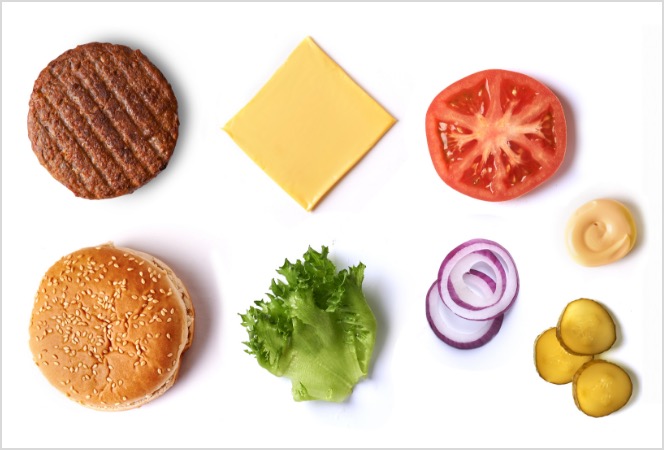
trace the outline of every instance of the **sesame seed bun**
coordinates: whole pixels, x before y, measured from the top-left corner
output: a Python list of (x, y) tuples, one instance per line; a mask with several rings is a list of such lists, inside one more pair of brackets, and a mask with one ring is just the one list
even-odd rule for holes
[(194, 309), (189, 295), (184, 285), (167, 265), (147, 253), (106, 245), (81, 249), (60, 259), (45, 273), (36, 296), (30, 324), (30, 347), (36, 364), (50, 383), (74, 401), (93, 409), (118, 411), (139, 407), (165, 393), (176, 381), (182, 354), (192, 343), (194, 328)]

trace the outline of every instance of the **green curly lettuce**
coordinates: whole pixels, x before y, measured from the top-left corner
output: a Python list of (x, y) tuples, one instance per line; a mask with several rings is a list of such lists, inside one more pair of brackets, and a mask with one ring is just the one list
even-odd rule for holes
[(259, 300), (244, 314), (240, 314), (242, 323), (249, 335), (246, 352), (255, 356), (260, 365), (275, 375), (289, 378), (292, 382), (292, 394), (295, 401), (318, 400), (342, 402), (349, 396), (357, 382), (367, 375), (376, 335), (376, 321), (363, 293), (362, 288), (365, 267), (362, 263), (339, 272), (328, 258), (328, 248), (323, 246), (320, 253), (309, 247), (302, 260), (292, 263), (287, 260), (277, 271), (286, 281), (272, 280), (268, 301)]

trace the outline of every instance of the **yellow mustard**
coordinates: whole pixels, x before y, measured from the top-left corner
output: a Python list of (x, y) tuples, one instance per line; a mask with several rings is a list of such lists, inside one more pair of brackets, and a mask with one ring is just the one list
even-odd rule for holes
[(583, 205), (575, 211), (569, 220), (566, 229), (566, 242), (569, 253), (580, 264), (587, 266), (598, 266), (607, 264), (617, 261), (629, 253), (634, 246), (636, 239), (636, 226), (631, 213), (627, 207), (620, 202), (610, 199), (597, 199)]

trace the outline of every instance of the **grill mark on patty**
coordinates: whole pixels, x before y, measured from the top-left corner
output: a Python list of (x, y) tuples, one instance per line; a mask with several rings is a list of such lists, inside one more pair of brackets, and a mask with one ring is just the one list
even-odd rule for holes
[(152, 149), (145, 149), (150, 146), (142, 139), (131, 139), (136, 135), (140, 134), (140, 132), (127, 113), (102, 80), (89, 73), (87, 66), (71, 73), (85, 86), (86, 94), (98, 109), (89, 113), (90, 115), (103, 114), (105, 125), (101, 127), (108, 139), (112, 139), (116, 143), (108, 146), (113, 149), (125, 165), (125, 171), (129, 173), (139, 172), (135, 174), (136, 181), (135, 185), (139, 185), (148, 180), (159, 171), (161, 164), (151, 163), (146, 153), (152, 153)]
[[(104, 172), (99, 168), (90, 154), (80, 142), (80, 138), (64, 116), (61, 108), (57, 108), (53, 101), (45, 91), (43, 86), (41, 90), (34, 92), (44, 101), (43, 106), (47, 107), (51, 114), (47, 115), (52, 118), (48, 123), (51, 127), (59, 129), (53, 134), (49, 133), (57, 143), (60, 135), (69, 139), (69, 145), (64, 146), (58, 143), (57, 148), (62, 151), (63, 159), (68, 162), (71, 167), (79, 167), (80, 173), (89, 178), (95, 188), (90, 191), (98, 195), (100, 189), (104, 190), (102, 186), (97, 187), (96, 179), (101, 180), (106, 187), (112, 189), (112, 186), (106, 177)], [(57, 171), (60, 179), (67, 180), (63, 173)], [(79, 176), (78, 172), (74, 171), (72, 172)], [(43, 126), (43, 121), (39, 121)], [(38, 109), (42, 111), (43, 107)]]
[(78, 196), (90, 199), (113, 198), (132, 192), (148, 182), (166, 168), (177, 142), (179, 124), (177, 101), (170, 85), (158, 68), (138, 50), (133, 50), (126, 46), (107, 43), (91, 42), (66, 51), (49, 63), (36, 80), (33, 88), (28, 119), (28, 132), (36, 158), (55, 178)]
[[(173, 142), (177, 140), (177, 128), (173, 127), (173, 118), (177, 109), (177, 101), (171, 89), (163, 89), (164, 85), (168, 83), (160, 72), (148, 61), (144, 58), (137, 58), (136, 55), (145, 56), (137, 50), (127, 59), (119, 59), (107, 49), (106, 50), (113, 59), (117, 67), (122, 70), (126, 80), (131, 87), (140, 95), (144, 103), (149, 109), (155, 119), (161, 126), (160, 132), (168, 134)], [(151, 82), (147, 90), (138, 87), (135, 80), (146, 80), (145, 73)]]
[[(145, 112), (150, 113), (147, 104), (138, 102), (140, 104), (130, 107), (130, 99), (126, 95), (122, 95), (123, 90), (118, 88), (118, 83), (112, 84), (108, 74), (99, 72), (97, 62), (94, 58), (100, 58), (106, 55), (98, 56), (100, 49), (94, 49), (98, 51), (93, 54), (87, 51), (84, 54), (86, 62), (92, 65), (92, 69), (98, 77), (100, 81), (104, 86), (107, 92), (113, 94), (110, 98), (116, 107), (114, 111), (122, 111), (122, 121), (131, 127), (131, 132), (135, 134), (133, 141), (140, 145), (141, 155), (143, 161), (150, 168), (150, 172), (155, 175), (165, 168), (171, 155), (176, 142), (172, 142), (169, 147), (170, 151), (162, 151), (153, 144), (153, 138), (148, 138), (145, 134), (146, 125), (145, 121), (145, 117), (139, 122), (140, 116), (135, 114), (136, 108), (145, 114)], [(119, 60), (113, 56), (109, 49), (105, 53), (110, 54), (113, 59), (113, 67), (116, 73), (119, 69), (118, 64), (125, 59)], [(127, 86), (132, 88), (128, 91), (140, 99), (138, 93), (125, 78), (123, 86)], [(158, 123), (157, 129), (154, 135), (161, 135), (163, 131)], [(154, 161), (150, 154), (157, 155), (158, 161)], [(154, 118), (152, 118), (153, 123), (156, 123)]]
[[(141, 68), (150, 78), (156, 84), (154, 96), (160, 100), (158, 112), (154, 113), (156, 116), (161, 118), (161, 122), (164, 129), (169, 131), (170, 138), (175, 142), (178, 137), (177, 132), (177, 128), (172, 126), (173, 124), (168, 123), (170, 118), (174, 117), (172, 104), (176, 105), (175, 111), (177, 108), (177, 100), (174, 95), (170, 95), (172, 91), (168, 89), (165, 90), (169, 93), (168, 98), (166, 98), (162, 95), (159, 95), (159, 92), (164, 90), (163, 85), (164, 81), (162, 81), (158, 78), (155, 67), (147, 61), (139, 60), (139, 64)], [(145, 100), (151, 104), (152, 98)], [(163, 123), (165, 119), (167, 123)]]
[[(123, 106), (132, 120), (140, 131), (141, 137), (149, 143), (155, 154), (163, 162), (171, 155), (165, 155), (154, 145), (153, 140), (154, 136), (160, 137), (163, 133), (161, 125), (152, 114), (149, 108), (142, 100), (140, 95), (136, 91), (127, 81), (124, 75), (120, 76), (119, 69), (116, 65), (113, 71), (105, 65), (98, 64), (86, 49), (84, 53), (85, 57), (93, 63), (97, 74)], [(108, 51), (103, 53), (107, 53), (112, 56)]]
[(92, 118), (82, 110), (82, 106), (70, 93), (66, 83), (61, 79), (60, 75), (51, 71), (54, 80), (61, 84), (63, 89), (53, 89), (53, 93), (62, 96), (62, 100), (72, 107), (58, 110), (69, 124), (78, 124), (78, 126), (70, 126), (79, 136), (83, 142), (81, 149), (88, 154), (95, 167), (100, 171), (110, 187), (115, 191), (123, 190), (128, 182), (135, 187), (140, 186), (140, 182), (133, 178), (125, 169), (118, 159), (114, 151), (104, 141), (102, 130), (92, 122)]
[[(43, 143), (41, 147), (42, 153), (39, 160), (49, 167), (49, 173), (59, 173), (58, 168), (66, 170), (75, 176), (75, 178), (69, 177), (64, 177), (61, 181), (65, 182), (70, 189), (82, 195), (90, 195), (94, 192), (86, 185), (86, 181), (78, 169), (77, 171), (72, 163), (65, 158), (65, 150), (61, 148), (59, 141), (53, 134), (49, 127), (44, 124), (39, 116), (35, 115), (32, 118), (34, 124), (40, 127), (32, 132), (37, 133), (37, 141)], [(43, 154), (46, 150), (43, 145), (49, 145), (49, 157), (44, 157)]]

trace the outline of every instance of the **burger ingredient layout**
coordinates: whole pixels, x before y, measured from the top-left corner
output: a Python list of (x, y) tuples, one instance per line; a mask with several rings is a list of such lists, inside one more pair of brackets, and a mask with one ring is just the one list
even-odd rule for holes
[(359, 380), (367, 375), (376, 337), (376, 321), (362, 291), (365, 266), (361, 263), (338, 272), (333, 262), (328, 259), (328, 248), (323, 245), (321, 253), (309, 248), (302, 259), (293, 264), (287, 260), (277, 271), (286, 281), (272, 280), (268, 301), (259, 300), (244, 314), (240, 314), (242, 323), (249, 335), (247, 353), (254, 355), (260, 365), (275, 375), (290, 378), (292, 382), (292, 394), (295, 401), (318, 400), (341, 402), (348, 397)]
[(252, 100), (231, 119), (223, 128), (250, 158), (306, 210), (312, 210), (327, 193), (377, 142), (395, 122), (394, 118), (347, 75), (342, 68), (308, 37), (301, 43)]

